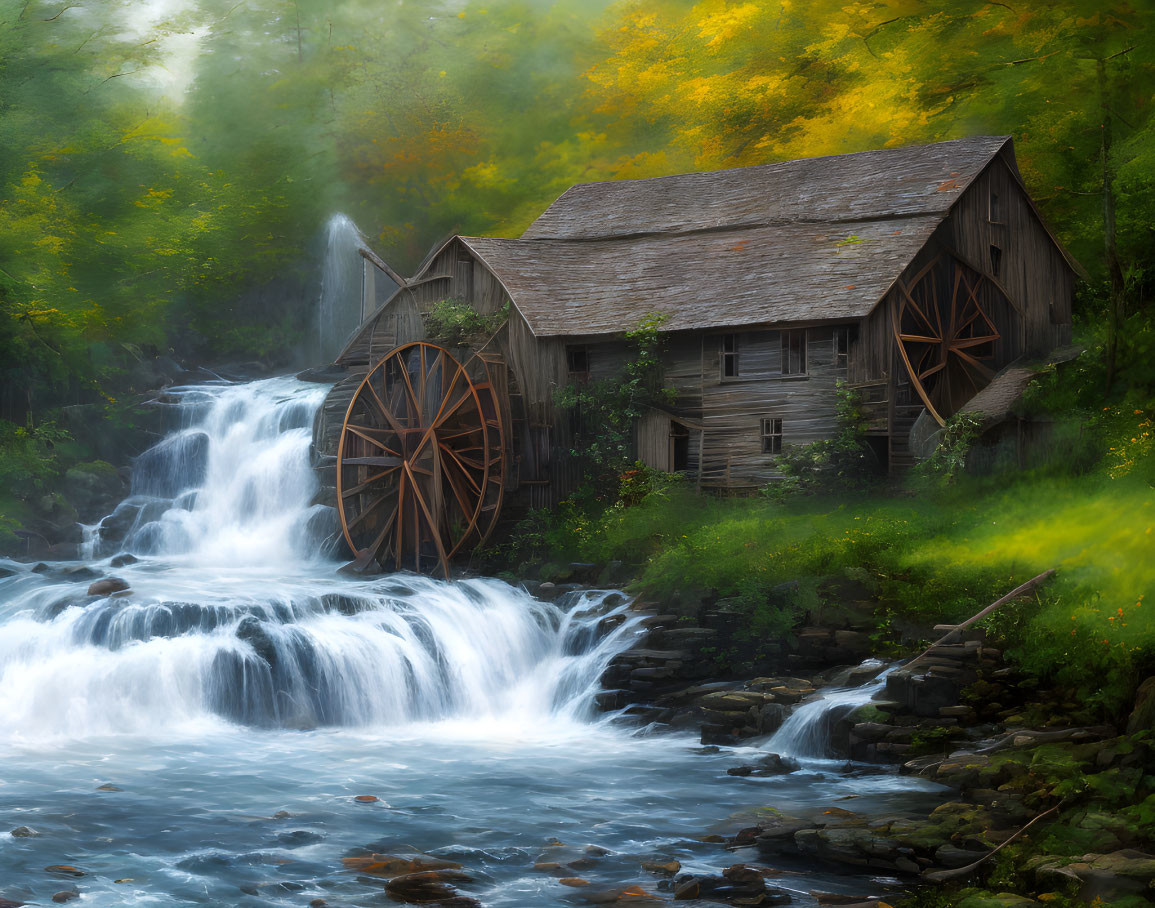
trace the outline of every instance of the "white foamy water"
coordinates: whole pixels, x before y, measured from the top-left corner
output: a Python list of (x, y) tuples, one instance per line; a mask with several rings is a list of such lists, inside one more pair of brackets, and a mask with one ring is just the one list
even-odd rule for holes
[(867, 704), (884, 688), (886, 677), (894, 667), (883, 669), (882, 663), (871, 661), (865, 665), (876, 664), (880, 672), (873, 680), (851, 687), (834, 687), (823, 690), (812, 699), (799, 705), (766, 743), (765, 749), (782, 756), (807, 761), (835, 759), (831, 744), (831, 732), (836, 723)]

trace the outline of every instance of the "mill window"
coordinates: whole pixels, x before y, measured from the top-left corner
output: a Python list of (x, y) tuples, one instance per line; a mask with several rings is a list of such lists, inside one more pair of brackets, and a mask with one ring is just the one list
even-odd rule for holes
[(781, 375), (801, 375), (806, 373), (806, 333), (804, 329), (784, 331), (781, 334)]
[(782, 447), (782, 418), (762, 418), (761, 423), (761, 446), (763, 454), (780, 454)]
[(850, 326), (834, 327), (833, 338), (833, 355), (835, 368), (845, 373), (848, 367), (848, 354), (850, 335)]
[(992, 276), (999, 277), (1001, 271), (1002, 251), (999, 246), (992, 244), (989, 249), (990, 259), (990, 267)]
[(689, 430), (681, 424), (671, 421), (669, 429), (669, 446), (670, 468), (671, 472), (681, 472), (688, 470), (689, 456)]
[(989, 195), (989, 214), (988, 218), (991, 223), (1001, 223), (1001, 212), (999, 195), (996, 191), (992, 190)]
[(726, 334), (721, 336), (721, 354), (720, 373), (722, 378), (731, 378), (739, 376), (739, 347), (737, 334)]
[(589, 352), (586, 346), (568, 346), (567, 351), (567, 367), (570, 380), (574, 382), (585, 383), (589, 381)]

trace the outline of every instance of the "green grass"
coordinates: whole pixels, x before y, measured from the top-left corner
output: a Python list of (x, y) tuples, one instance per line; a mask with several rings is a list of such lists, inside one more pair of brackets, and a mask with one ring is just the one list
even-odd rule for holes
[(1140, 672), (1150, 670), (1155, 639), (1155, 491), (1141, 477), (1103, 472), (1083, 476), (1027, 475), (968, 481), (944, 491), (868, 497), (806, 498), (777, 502), (766, 499), (711, 499), (677, 485), (650, 495), (633, 507), (612, 507), (595, 517), (571, 515), (562, 538), (566, 556), (601, 562), (619, 560), (635, 565), (636, 590), (657, 598), (692, 588), (755, 602), (780, 583), (849, 580), (869, 591), (881, 626), (894, 617), (931, 623), (962, 621), (1024, 580), (1053, 567), (1057, 576), (1031, 601), (1008, 606), (990, 619), (991, 628), (1026, 669), (1082, 687), (1087, 697), (1111, 710), (1121, 709)]

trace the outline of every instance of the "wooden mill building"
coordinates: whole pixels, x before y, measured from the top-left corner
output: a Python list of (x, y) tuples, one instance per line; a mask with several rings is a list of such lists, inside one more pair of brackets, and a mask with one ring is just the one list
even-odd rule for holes
[[(664, 315), (663, 382), (678, 394), (672, 406), (649, 413), (636, 428), (637, 456), (655, 468), (686, 472), (707, 488), (737, 489), (761, 486), (775, 476), (775, 457), (785, 445), (803, 445), (834, 434), (837, 383), (858, 389), (869, 410), (871, 443), (892, 470), (912, 463), (907, 435), (921, 412), (940, 422), (958, 410), (1010, 364), (1069, 342), (1076, 264), (1051, 234), (1023, 185), (1009, 137), (978, 138), (670, 177), (576, 185), (561, 196), (517, 239), (456, 236), (433, 251), (413, 278), (404, 279), (366, 252), (367, 284), (380, 268), (400, 286), (365, 322), (336, 361), (351, 373), (349, 385), (394, 346), (427, 337), (422, 315), (442, 299), (465, 301), (483, 314), (508, 306), (508, 318), (482, 353), (505, 367), (502, 394), (512, 426), (507, 494), (521, 490), (531, 505), (547, 505), (565, 495), (575, 478), (568, 462), (568, 421), (553, 405), (558, 387), (617, 374), (631, 351), (623, 336), (649, 314)], [(348, 395), (335, 394), (319, 439), (323, 454), (334, 454), (335, 426)]]
[[(1024, 187), (1010, 137), (977, 137), (940, 143), (661, 178), (574, 185), (517, 238), (455, 236), (433, 250), (414, 276), (406, 279), (365, 249), (364, 320), (336, 360), (348, 375), (334, 387), (317, 420), (315, 449), (348, 541), (359, 563), (423, 569), (432, 557), (446, 570), (453, 553), (488, 535), (505, 503), (508, 516), (561, 501), (581, 478), (571, 455), (573, 416), (558, 409), (555, 393), (566, 385), (617, 376), (634, 351), (624, 335), (652, 314), (663, 316), (662, 384), (676, 392), (672, 403), (648, 411), (635, 426), (635, 454), (651, 467), (685, 473), (704, 489), (739, 492), (773, 482), (782, 449), (831, 437), (837, 432), (838, 388), (855, 389), (869, 418), (869, 439), (881, 463), (893, 471), (912, 464), (911, 430), (940, 424), (976, 399), (1004, 401), (1022, 391), (1022, 364), (1070, 342), (1072, 296), (1079, 268), (1052, 235)], [(451, 352), (430, 335), (429, 312), (448, 300), (495, 318), (486, 334)], [(373, 288), (390, 288), (380, 302)]]

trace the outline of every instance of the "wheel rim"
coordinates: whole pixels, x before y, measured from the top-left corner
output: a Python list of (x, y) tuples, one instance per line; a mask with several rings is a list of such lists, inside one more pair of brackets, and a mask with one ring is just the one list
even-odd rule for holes
[(990, 314), (982, 291), (985, 278), (959, 263), (945, 257), (938, 257), (922, 270), (909, 285), (899, 283), (899, 302), (892, 312), (892, 326), (898, 350), (912, 386), (932, 416), (940, 425), (988, 383), (995, 373), (991, 366), (1001, 334)]
[(355, 569), (366, 570), (375, 562), (385, 569), (448, 573), (450, 559), (469, 541), (479, 539), (479, 521), (490, 526), (494, 500), (500, 508), (500, 477), (495, 474), (502, 459), (500, 417), (495, 432), (486, 414), (498, 412), (491, 384), (476, 385), (462, 365), (446, 349), (424, 342), (403, 345), (390, 352), (367, 374), (351, 400), (342, 429), (338, 450), (337, 479), (338, 509), (344, 537), (356, 556)]

